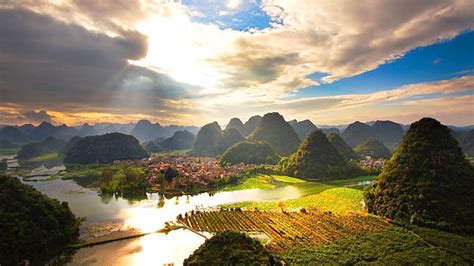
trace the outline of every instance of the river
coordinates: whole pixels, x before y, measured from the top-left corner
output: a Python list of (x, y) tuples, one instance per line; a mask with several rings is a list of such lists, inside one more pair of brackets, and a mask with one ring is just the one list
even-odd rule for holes
[[(272, 190), (260, 190), (256, 189), (214, 193), (216, 194), (203, 193), (196, 195), (185, 195), (166, 199), (158, 194), (147, 194), (147, 199), (136, 201), (119, 197), (101, 196), (97, 191), (80, 186), (72, 180), (37, 181), (47, 179), (45, 174), (53, 174), (64, 169), (62, 164), (48, 169), (42, 165), (32, 172), (41, 174), (41, 176), (29, 178), (27, 182), (21, 178), (22, 182), (30, 185), (50, 197), (67, 202), (73, 213), (77, 216), (86, 218), (81, 227), (81, 231), (96, 224), (104, 224), (117, 223), (120, 227), (137, 229), (144, 233), (153, 232), (164, 227), (165, 222), (174, 221), (178, 215), (195, 209), (213, 207), (223, 204), (244, 201), (276, 201), (299, 197), (303, 194), (298, 188), (293, 186), (280, 187)], [(70, 258), (68, 265), (159, 265), (170, 263), (178, 265), (204, 242), (204, 238), (187, 230), (179, 229), (166, 234), (160, 233), (154, 233), (141, 237), (78, 249)], [(10, 164), (15, 164), (15, 160), (10, 160)]]

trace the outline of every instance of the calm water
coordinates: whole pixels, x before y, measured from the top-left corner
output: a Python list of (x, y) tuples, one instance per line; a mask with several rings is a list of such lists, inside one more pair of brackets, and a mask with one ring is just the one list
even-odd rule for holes
[[(212, 195), (205, 193), (192, 196), (182, 196), (166, 199), (157, 194), (147, 194), (147, 200), (133, 201), (122, 198), (100, 196), (96, 191), (82, 187), (71, 180), (62, 180), (58, 179), (50, 181), (22, 181), (31, 185), (38, 190), (52, 198), (68, 202), (71, 209), (77, 216), (86, 217), (85, 225), (105, 221), (122, 221), (125, 227), (139, 228), (142, 232), (151, 232), (163, 228), (165, 222), (175, 220), (178, 214), (200, 208), (213, 207), (222, 204), (244, 201), (276, 201), (299, 197), (303, 194), (295, 186), (289, 186), (268, 190), (245, 190), (229, 192), (220, 192)], [(172, 263), (178, 265), (204, 242), (204, 238), (186, 230), (177, 230), (166, 234), (151, 234), (143, 237), (127, 240), (119, 241), (78, 250), (72, 258), (71, 265), (161, 265), (165, 263)], [(48, 169), (42, 166), (33, 171), (40, 174), (48, 173), (53, 174), (64, 169), (62, 165)], [(45, 177), (31, 178), (35, 180), (45, 179)]]

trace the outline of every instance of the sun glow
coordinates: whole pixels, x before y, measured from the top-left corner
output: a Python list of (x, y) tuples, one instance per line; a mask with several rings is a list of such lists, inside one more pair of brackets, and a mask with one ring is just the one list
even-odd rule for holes
[[(212, 61), (219, 51), (229, 46), (234, 34), (229, 34), (219, 29), (216, 25), (195, 23), (191, 21), (189, 16), (184, 7), (177, 4), (169, 4), (169, 9), (165, 16), (159, 15), (152, 17), (137, 25), (137, 29), (148, 37), (148, 53), (144, 59), (130, 62), (133, 64), (144, 66), (169, 75), (176, 80), (185, 83), (200, 86), (207, 89), (217, 88), (219, 83), (225, 76)], [(222, 38), (215, 38), (217, 31), (222, 32)]]

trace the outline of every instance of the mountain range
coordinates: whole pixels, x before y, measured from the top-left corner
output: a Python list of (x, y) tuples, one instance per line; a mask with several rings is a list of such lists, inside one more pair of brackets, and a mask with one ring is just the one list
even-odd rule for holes
[(195, 126), (180, 126), (174, 125), (166, 126), (162, 126), (158, 123), (154, 124), (147, 120), (141, 120), (137, 123), (120, 124), (116, 123), (100, 123), (93, 125), (86, 123), (81, 126), (70, 127), (64, 124), (56, 126), (48, 122), (42, 122), (39, 126), (34, 126), (30, 124), (26, 124), (21, 126), (2, 126), (0, 129), (0, 140), (8, 141), (12, 143), (24, 144), (26, 143), (42, 141), (49, 137), (52, 137), (66, 141), (70, 139), (74, 136), (84, 137), (89, 136), (101, 135), (113, 132), (133, 135), (141, 142), (152, 140), (162, 137), (163, 138), (171, 137), (176, 131), (181, 131), (185, 130), (195, 135), (200, 128)]

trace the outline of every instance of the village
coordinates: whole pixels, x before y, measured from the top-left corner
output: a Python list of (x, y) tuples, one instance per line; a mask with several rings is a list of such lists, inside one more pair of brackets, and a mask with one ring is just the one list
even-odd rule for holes
[(241, 163), (229, 166), (220, 166), (216, 158), (210, 157), (197, 157), (184, 154), (153, 154), (150, 158), (141, 160), (138, 164), (148, 170), (148, 175), (147, 180), (150, 186), (157, 190), (162, 189), (191, 189), (196, 187), (203, 188), (212, 188), (216, 186), (228, 183), (237, 182), (237, 177), (256, 168), (258, 165), (250, 164), (245, 164)]

